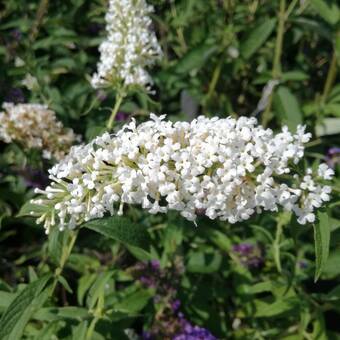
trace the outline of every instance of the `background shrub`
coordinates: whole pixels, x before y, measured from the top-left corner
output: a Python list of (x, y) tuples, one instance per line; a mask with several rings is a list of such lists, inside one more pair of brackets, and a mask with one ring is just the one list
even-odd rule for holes
[[(21, 206), (33, 196), (33, 187), (43, 187), (48, 181), (45, 171), (52, 165), (42, 160), (37, 150), (26, 152), (17, 144), (0, 144), (0, 251), (1, 255), (0, 272), (0, 339), (18, 339), (135, 339), (139, 336), (172, 339), (184, 323), (189, 327), (199, 326), (202, 338), (208, 339), (206, 329), (219, 339), (336, 339), (340, 336), (339, 320), (340, 316), (339, 179), (333, 181), (333, 198), (326, 212), (320, 212), (317, 226), (299, 226), (289, 213), (264, 214), (234, 226), (200, 217), (197, 228), (174, 213), (151, 216), (136, 207), (128, 207), (123, 226), (137, 225), (142, 228), (150, 248), (151, 257), (138, 248), (126, 247), (119, 231), (112, 236), (95, 233), (96, 227), (82, 229), (67, 262), (71, 232), (52, 232), (47, 239), (42, 228), (29, 218), (16, 216)], [(276, 129), (285, 123), (292, 130), (301, 122), (315, 135), (306, 152), (308, 164), (324, 159), (338, 171), (340, 120), (340, 88), (338, 70), (340, 63), (340, 8), (337, 1), (309, 0), (302, 1), (228, 0), (152, 0), (155, 10), (153, 17), (154, 27), (164, 52), (164, 60), (150, 72), (155, 82), (154, 93), (136, 91), (125, 98), (115, 123), (115, 129), (132, 116), (143, 122), (151, 112), (166, 113), (171, 120), (190, 120), (200, 114), (208, 116), (256, 116), (263, 125)], [(104, 36), (105, 0), (35, 1), (8, 0), (0, 4), (0, 101), (46, 103), (53, 109), (66, 126), (71, 127), (88, 141), (102, 132), (115, 101), (115, 92), (91, 89), (90, 79), (96, 68), (99, 44)], [(315, 265), (320, 279), (314, 283)], [(314, 249), (314, 235), (319, 241)]]

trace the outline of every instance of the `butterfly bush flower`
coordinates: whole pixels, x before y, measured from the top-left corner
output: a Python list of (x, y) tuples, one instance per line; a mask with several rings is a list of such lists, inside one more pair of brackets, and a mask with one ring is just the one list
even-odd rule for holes
[(56, 119), (55, 112), (49, 109), (46, 105), (36, 104), (23, 104), (3, 103), (4, 112), (0, 112), (0, 140), (6, 143), (17, 142), (28, 149), (42, 149), (43, 158), (48, 159), (54, 158), (59, 161), (68, 153), (71, 146), (79, 137), (75, 135), (72, 129), (64, 128), (62, 123)]
[(241, 243), (239, 244), (235, 244), (232, 248), (233, 252), (237, 255), (241, 263), (241, 264), (250, 269), (251, 268), (257, 268), (261, 266), (263, 264), (264, 260), (261, 247), (257, 244), (245, 243)]
[(340, 163), (340, 148), (338, 147), (331, 147), (328, 151), (326, 157), (326, 161), (328, 165), (332, 168), (335, 168), (336, 164)]
[(322, 163), (316, 171), (309, 169), (301, 174), (297, 164), (304, 156), (304, 143), (309, 141), (311, 134), (305, 132), (305, 127), (299, 125), (294, 135), (285, 126), (278, 134), (257, 124), (256, 119), (243, 117), (226, 119), (199, 117), (191, 122), (179, 122), (173, 123), (164, 119), (165, 115), (158, 117), (151, 113), (150, 120), (139, 125), (133, 120), (114, 135), (105, 133), (87, 145), (73, 147), (69, 155), (50, 170), (51, 185), (44, 190), (36, 190), (42, 195), (32, 202), (39, 205), (39, 210), (37, 223), (44, 222), (47, 233), (51, 226), (58, 225), (61, 230), (66, 227), (73, 228), (85, 221), (103, 217), (105, 213), (123, 215), (123, 204), (139, 204), (151, 214), (165, 213), (169, 210), (176, 210), (185, 218), (191, 221), (195, 221), (197, 214), (234, 223), (249, 219), (253, 214), (265, 211), (277, 212), (280, 207), (295, 213), (301, 225), (315, 220), (314, 210), (330, 199), (331, 187), (322, 183), (332, 178), (334, 171)]
[(99, 48), (100, 54), (100, 61), (98, 64), (97, 71), (92, 78), (92, 85), (94, 88), (107, 87), (111, 86), (117, 89), (124, 88), (135, 85), (139, 85), (145, 87), (152, 83), (151, 79), (145, 68), (154, 64), (160, 57), (162, 53), (155, 34), (151, 29), (152, 23), (149, 14), (153, 11), (153, 7), (149, 5), (143, 0), (109, 0), (109, 8), (106, 17), (106, 26), (107, 38), (101, 44)]

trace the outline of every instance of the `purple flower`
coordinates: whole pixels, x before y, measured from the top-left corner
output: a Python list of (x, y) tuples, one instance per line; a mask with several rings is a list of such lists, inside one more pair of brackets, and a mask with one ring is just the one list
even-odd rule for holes
[(125, 121), (129, 118), (129, 113), (124, 112), (120, 111), (119, 111), (116, 116), (115, 119), (115, 120), (120, 122)]
[(326, 157), (326, 161), (329, 167), (334, 168), (336, 164), (340, 162), (340, 147), (331, 147), (328, 151)]
[(107, 94), (102, 90), (98, 90), (96, 93), (96, 98), (101, 102), (102, 102), (107, 98)]
[(340, 152), (340, 147), (333, 147), (328, 150), (328, 154), (331, 155), (339, 154)]
[(156, 284), (154, 280), (152, 278), (144, 276), (141, 276), (139, 279), (141, 283), (145, 286), (149, 288), (157, 286), (156, 285)]
[(103, 28), (104, 27), (103, 25), (99, 23), (93, 22), (94, 23), (90, 23), (87, 28), (89, 34), (93, 35), (97, 35)]
[(19, 88), (11, 88), (7, 93), (7, 94), (5, 98), (5, 102), (9, 102), (17, 104), (18, 103), (24, 103), (25, 101), (25, 97), (23, 91)]
[(160, 267), (160, 262), (157, 260), (151, 260), (150, 262), (151, 268), (155, 271), (159, 271)]
[(299, 268), (302, 269), (307, 269), (308, 267), (308, 263), (306, 261), (302, 260), (301, 259), (298, 263)]
[(171, 308), (173, 312), (177, 312), (181, 304), (180, 300), (177, 299), (175, 300), (171, 303)]
[(28, 167), (23, 170), (17, 170), (17, 173), (23, 177), (24, 182), (27, 187), (32, 188), (40, 188), (40, 189), (44, 188), (48, 185), (49, 181), (48, 177), (46, 173), (40, 170), (35, 169)]
[(240, 260), (243, 265), (249, 268), (256, 268), (260, 266), (263, 262), (262, 252), (260, 247), (256, 243), (256, 245), (248, 243), (240, 243), (242, 244), (234, 245), (232, 248), (233, 252), (237, 254)]
[(182, 325), (182, 329), (180, 333), (179, 333), (173, 337), (173, 340), (217, 340), (217, 338), (211, 334), (209, 330), (200, 327), (196, 325), (194, 326), (190, 324), (187, 320), (183, 319), (181, 321)]
[(233, 246), (233, 250), (234, 252), (238, 252), (240, 255), (244, 255), (246, 256), (250, 254), (253, 250), (254, 246), (252, 244), (246, 243), (240, 243), (242, 244), (235, 245)]
[(151, 334), (149, 333), (151, 332), (143, 331), (142, 335), (142, 339), (145, 340), (151, 340), (152, 338)]
[(10, 37), (14, 39), (14, 40), (18, 42), (19, 41), (21, 40), (22, 36), (22, 34), (20, 30), (18, 29), (13, 29), (10, 33)]

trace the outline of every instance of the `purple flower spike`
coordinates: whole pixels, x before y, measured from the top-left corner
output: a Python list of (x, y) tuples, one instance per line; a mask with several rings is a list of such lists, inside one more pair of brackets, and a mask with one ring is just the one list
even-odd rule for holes
[(173, 337), (173, 340), (217, 340), (217, 338), (212, 335), (209, 330), (200, 327), (196, 325), (196, 326), (191, 325), (187, 320), (183, 320), (182, 323), (182, 329), (181, 333), (178, 334)]

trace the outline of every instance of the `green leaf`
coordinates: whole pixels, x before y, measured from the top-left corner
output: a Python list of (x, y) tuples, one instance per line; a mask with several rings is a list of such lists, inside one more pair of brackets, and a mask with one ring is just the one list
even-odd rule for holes
[(217, 48), (218, 47), (204, 44), (194, 48), (187, 53), (183, 58), (179, 60), (174, 69), (175, 73), (186, 74), (196, 69), (196, 70), (201, 68), (209, 57), (216, 51)]
[(38, 332), (34, 339), (35, 340), (50, 340), (54, 338), (58, 331), (60, 327), (60, 325), (59, 321), (53, 321), (55, 322), (50, 322)]
[(0, 320), (0, 339), (5, 340), (13, 340), (20, 339), (24, 329), (27, 323), (36, 310), (45, 302), (48, 297), (48, 289), (44, 289), (52, 275), (46, 275), (36, 281), (35, 281), (28, 285), (16, 296), (8, 307)]
[(316, 125), (315, 129), (315, 133), (317, 137), (325, 136), (328, 135), (339, 134), (340, 132), (340, 118), (327, 118), (323, 119), (322, 123)]
[(336, 301), (340, 300), (340, 285), (339, 285), (334, 288), (327, 294), (326, 299), (328, 301)]
[(249, 59), (266, 41), (273, 31), (275, 27), (276, 23), (276, 19), (274, 18), (270, 19), (266, 17), (265, 21), (261, 22), (258, 26), (254, 28), (245, 40), (245, 41), (241, 42), (241, 46), (240, 49), (241, 53), (245, 59)]
[(46, 321), (51, 322), (51, 321), (67, 319), (73, 319), (81, 321), (82, 320), (89, 317), (90, 316), (88, 310), (85, 308), (69, 306), (67, 307), (58, 307), (60, 308), (52, 307), (42, 308), (37, 311), (33, 316), (34, 320)]
[(331, 25), (333, 25), (337, 24), (340, 19), (340, 10), (338, 6), (337, 6), (335, 2), (330, 2), (323, 0), (310, 0), (311, 5), (312, 5), (318, 14), (326, 21)]
[(321, 312), (319, 312), (316, 319), (313, 323), (313, 333), (312, 333), (310, 338), (312, 339), (323, 340), (329, 340), (329, 338), (324, 318), (324, 314)]
[(330, 235), (330, 226), (328, 214), (325, 212), (318, 211), (318, 221), (314, 225), (314, 236), (315, 248), (316, 264), (315, 277), (315, 281), (317, 281), (321, 274), (327, 261), (329, 253)]
[(72, 340), (74, 340), (85, 339), (86, 335), (87, 328), (88, 326), (88, 322), (86, 321), (82, 321), (84, 322), (79, 323), (79, 325), (73, 329), (72, 336)]
[(187, 269), (189, 272), (200, 273), (212, 273), (217, 271), (220, 267), (222, 260), (222, 256), (220, 252), (207, 253), (199, 252), (192, 252), (189, 256), (189, 260), (187, 264)]
[(125, 245), (129, 252), (136, 258), (141, 261), (148, 261), (154, 259), (155, 257), (150, 253), (141, 248), (130, 245)]
[(92, 308), (93, 308), (98, 300), (100, 295), (104, 295), (104, 293), (105, 287), (109, 280), (111, 279), (114, 272), (112, 271), (108, 271), (110, 272), (101, 273), (94, 282), (89, 291), (88, 294), (86, 301), (87, 306), (91, 309)]
[(72, 289), (65, 278), (63, 276), (59, 276), (58, 278), (58, 282), (62, 284), (62, 285), (65, 289), (65, 290), (71, 294), (73, 293)]
[(176, 224), (170, 223), (169, 223), (166, 229), (165, 229), (163, 241), (164, 247), (164, 252), (167, 254), (174, 254), (181, 243), (183, 238), (183, 227)]
[(340, 103), (329, 103), (325, 105), (324, 110), (327, 115), (331, 115), (340, 117)]
[(11, 303), (17, 295), (16, 293), (7, 292), (3, 291), (0, 291), (0, 313), (2, 313)]
[(119, 298), (117, 302), (113, 304), (114, 311), (117, 311), (125, 313), (134, 314), (140, 311), (145, 307), (149, 300), (154, 294), (148, 290), (139, 290), (121, 298)]
[(339, 274), (340, 276), (340, 265), (339, 267), (340, 259), (340, 250), (338, 249), (334, 249), (336, 250), (331, 251), (328, 258), (323, 270), (323, 276), (327, 279), (335, 279)]
[(309, 75), (308, 74), (304, 72), (299, 70), (294, 70), (296, 71), (290, 71), (283, 73), (282, 72), (281, 78), (283, 82), (290, 81), (304, 81), (309, 79)]
[(338, 65), (340, 65), (340, 30), (338, 30), (337, 34), (336, 32), (335, 40), (334, 44), (335, 52), (337, 56)]
[(333, 33), (332, 31), (327, 24), (319, 20), (314, 20), (309, 17), (297, 16), (298, 17), (293, 17), (289, 20), (296, 26), (301, 26), (302, 30), (307, 30), (313, 32), (319, 36), (331, 42), (333, 37)]
[(255, 284), (249, 288), (249, 293), (254, 294), (256, 294), (266, 292), (271, 292), (272, 290), (272, 283), (269, 281), (263, 281), (265, 282), (260, 282), (256, 284)]
[(100, 266), (100, 261), (96, 258), (92, 256), (87, 255), (83, 254), (73, 253), (68, 258), (67, 266), (73, 270), (82, 274), (85, 272), (92, 271), (96, 271)]
[(93, 283), (96, 279), (97, 278), (97, 274), (88, 274), (81, 277), (78, 282), (77, 299), (79, 305), (82, 305), (83, 303), (84, 297), (86, 293), (89, 289)]
[(221, 232), (215, 229), (207, 229), (206, 233), (208, 238), (218, 247), (222, 250), (226, 252), (227, 252), (231, 251), (232, 247), (232, 243), (228, 236)]
[(59, 228), (51, 228), (51, 230), (48, 236), (48, 256), (57, 264), (59, 264), (60, 259), (62, 255), (63, 249), (63, 247), (65, 243), (68, 239), (70, 233), (69, 229), (62, 232), (60, 232)]
[(141, 249), (147, 252), (149, 251), (151, 242), (150, 237), (145, 227), (139, 224), (132, 223), (129, 219), (121, 217), (112, 216), (110, 217), (94, 220), (85, 223), (81, 226), (97, 232), (107, 237), (121, 242), (126, 245)]
[(34, 204), (29, 201), (23, 205), (16, 216), (17, 217), (24, 217), (28, 216), (32, 217), (31, 211), (32, 212), (34, 212), (38, 214), (44, 213), (46, 211), (46, 207), (41, 205)]
[(291, 131), (295, 131), (297, 126), (302, 123), (302, 113), (299, 106), (297, 99), (293, 94), (288, 88), (284, 86), (280, 86), (277, 90), (274, 97), (274, 104), (276, 109), (282, 118), (282, 120), (288, 127)]
[(266, 302), (260, 301), (256, 301), (256, 308), (255, 317), (271, 317), (280, 315), (289, 311), (296, 310), (298, 306), (299, 308), (300, 302), (299, 298), (295, 297), (289, 297), (287, 298), (278, 300), (270, 304)]

